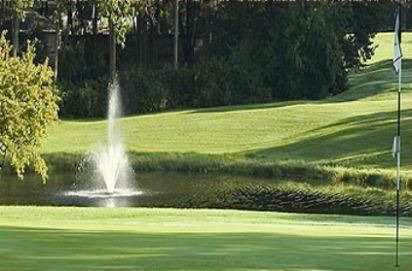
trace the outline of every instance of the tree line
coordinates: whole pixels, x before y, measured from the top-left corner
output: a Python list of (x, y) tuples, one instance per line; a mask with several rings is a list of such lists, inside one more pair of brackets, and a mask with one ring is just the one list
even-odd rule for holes
[[(345, 91), (348, 72), (362, 67), (363, 63), (372, 57), (375, 49), (373, 39), (378, 31), (390, 27), (396, 3), (387, 2), (348, 2), (316, 1), (312, 2), (230, 1), (183, 0), (173, 1), (149, 0), (112, 0), (98, 1), (64, 0), (58, 1), (15, 0), (1, 2), (0, 9), (1, 16), (0, 27), (9, 30), (9, 37), (16, 51), (20, 48), (18, 30), (27, 10), (33, 10), (55, 24), (55, 47), (60, 49), (51, 63), (56, 73), (61, 98), (60, 115), (68, 117), (96, 117), (104, 115), (107, 96), (105, 89), (117, 69), (127, 114), (157, 111), (171, 108), (202, 107), (262, 102), (289, 99), (319, 99)], [(48, 56), (48, 44), (40, 39), (36, 46), (39, 58)], [(41, 37), (42, 28), (32, 30), (31, 37)], [(409, 3), (402, 8), (410, 10)]]

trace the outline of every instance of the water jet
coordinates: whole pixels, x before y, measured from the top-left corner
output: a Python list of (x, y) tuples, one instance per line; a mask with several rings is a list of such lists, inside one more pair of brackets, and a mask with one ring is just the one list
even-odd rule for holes
[(113, 194), (115, 191), (116, 185), (120, 182), (124, 184), (128, 177), (128, 173), (132, 172), (130, 168), (128, 158), (124, 148), (118, 121), (121, 115), (120, 88), (116, 76), (113, 81), (109, 86), (108, 90), (109, 94), (108, 114), (107, 137), (106, 146), (93, 155), (93, 159), (98, 177), (103, 180), (105, 185), (107, 194)]

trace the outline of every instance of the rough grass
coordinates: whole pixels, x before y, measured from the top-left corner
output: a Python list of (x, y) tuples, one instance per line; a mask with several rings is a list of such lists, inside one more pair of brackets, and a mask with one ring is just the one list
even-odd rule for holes
[(22, 207), (0, 207), (0, 237), (1, 245), (0, 270), (10, 271), (31, 270), (83, 270), (257, 270), (310, 271), (317, 270), (340, 271), (386, 271), (390, 270), (409, 271), (412, 267), (412, 232), (409, 226), (412, 221), (407, 219), (402, 220), (401, 233), (401, 268), (394, 268), (394, 255), (393, 222), (391, 218), (375, 217), (304, 215), (277, 213), (203, 210), (149, 209), (56, 208)]

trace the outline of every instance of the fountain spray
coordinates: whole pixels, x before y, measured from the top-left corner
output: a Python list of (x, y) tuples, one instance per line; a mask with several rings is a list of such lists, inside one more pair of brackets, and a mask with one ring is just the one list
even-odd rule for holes
[(96, 168), (98, 173), (105, 182), (107, 193), (112, 194), (115, 192), (116, 183), (117, 183), (123, 179), (127, 178), (127, 174), (130, 170), (128, 159), (124, 148), (120, 131), (118, 124), (118, 120), (121, 115), (121, 111), (120, 90), (117, 78), (115, 77), (113, 81), (109, 86), (109, 97), (108, 116), (107, 139), (106, 147), (94, 156), (94, 160), (96, 164)]

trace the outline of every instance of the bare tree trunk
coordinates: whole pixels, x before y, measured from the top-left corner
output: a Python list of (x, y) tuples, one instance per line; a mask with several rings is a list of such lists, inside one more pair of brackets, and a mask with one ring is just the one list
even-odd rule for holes
[(5, 22), (5, 15), (4, 17), (5, 11), (5, 3), (6, 5), (5, 1), (1, 1), (0, 4), (0, 29), (2, 32)]
[(179, 42), (179, 0), (175, 0), (175, 11), (174, 34), (174, 67), (177, 68), (178, 68), (178, 60)]
[(93, 14), (92, 21), (92, 29), (94, 37), (96, 37), (98, 32), (98, 9), (95, 4), (93, 7), (93, 12), (94, 10)]
[(67, 21), (69, 30), (69, 35), (72, 35), (73, 29), (73, 15), (72, 8), (70, 5), (67, 12), (68, 16), (68, 17)]
[(55, 41), (54, 48), (55, 46), (54, 64), (54, 78), (55, 82), (56, 82), (58, 78), (58, 74), (59, 56), (60, 42), (61, 38), (60, 27), (60, 14), (59, 17), (56, 21), (56, 28)]
[(40, 8), (40, 14), (44, 16), (45, 13), (44, 8), (44, 3), (45, 2), (41, 1)]
[(190, 64), (194, 64), (194, 50), (196, 37), (195, 33), (196, 29), (196, 22), (197, 20), (196, 15), (196, 4), (194, 0), (186, 0), (186, 14), (185, 25), (180, 21), (183, 37), (183, 58), (185, 63)]
[(154, 16), (150, 18), (149, 19), (149, 55), (148, 59), (149, 61), (149, 65), (153, 65), (155, 62), (155, 58), (156, 44), (155, 39), (156, 31), (156, 25), (155, 18)]
[(97, 67), (98, 63), (97, 45), (98, 25), (98, 9), (96, 5), (94, 5), (93, 8), (93, 16), (92, 21), (93, 41), (93, 48), (94, 48), (92, 52), (92, 67), (93, 65), (92, 72), (94, 77), (97, 77), (97, 72), (98, 68)]
[(114, 24), (111, 18), (109, 19), (110, 37), (110, 72), (109, 76), (110, 82), (113, 82), (115, 78), (116, 74), (116, 35), (114, 27)]
[(137, 42), (136, 41), (138, 53), (138, 58), (137, 62), (139, 63), (139, 67), (141, 67), (143, 62), (142, 60), (143, 58), (143, 53), (142, 49), (143, 45), (142, 38), (142, 19), (140, 14), (138, 14), (137, 17), (137, 24), (136, 28)]
[(192, 37), (193, 21), (193, 13), (194, 5), (193, 0), (187, 0), (186, 7), (186, 26), (185, 45), (185, 57), (186, 63), (190, 64), (191, 60), (191, 41)]
[(79, 0), (76, 1), (76, 6), (78, 22), (80, 23), (80, 31), (81, 35), (84, 35), (85, 31), (84, 18), (83, 9), (83, 5), (81, 1)]
[(13, 17), (13, 21), (12, 25), (13, 29), (12, 34), (13, 51), (13, 55), (15, 58), (18, 54), (19, 50), (19, 28), (20, 28), (19, 24), (19, 20), (18, 15), (16, 10)]
[(49, 12), (49, 10), (48, 1), (45, 1), (45, 10), (44, 15), (47, 19), (48, 18)]
[(151, 43), (152, 51), (152, 56), (151, 54), (152, 61), (151, 65), (159, 63), (158, 62), (158, 56), (159, 54), (158, 49), (158, 45), (159, 37), (161, 33), (160, 16), (161, 7), (160, 6), (160, 0), (156, 0), (154, 4), (154, 12), (152, 34), (152, 45)]

